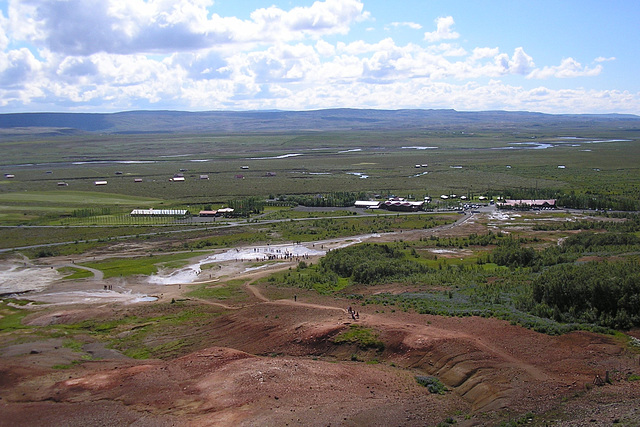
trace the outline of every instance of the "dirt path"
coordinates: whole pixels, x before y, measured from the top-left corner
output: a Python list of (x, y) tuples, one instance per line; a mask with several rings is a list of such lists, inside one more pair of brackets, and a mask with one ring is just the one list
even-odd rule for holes
[[(415, 324), (408, 324), (403, 321), (396, 321), (385, 316), (361, 313), (357, 322), (384, 329), (392, 328), (405, 329), (410, 329), (415, 338), (415, 344), (419, 344), (421, 337), (432, 339), (462, 339), (474, 344), (480, 350), (494, 355), (516, 369), (524, 371), (533, 379), (537, 381), (547, 381), (551, 379), (547, 374), (537, 367), (511, 355), (506, 351), (496, 346), (488, 344), (480, 338), (466, 333), (442, 329), (430, 326)], [(326, 310), (333, 310), (342, 312), (346, 314), (347, 310), (335, 306), (282, 299), (278, 300), (269, 300), (253, 283), (264, 275), (260, 275), (246, 282), (243, 286), (250, 294), (263, 303), (304, 307)], [(345, 320), (354, 320), (349, 317), (345, 317)]]
[(261, 293), (261, 291), (251, 284), (254, 281), (258, 279), (254, 279), (254, 280), (248, 282), (243, 285), (246, 290), (252, 295), (259, 300), (265, 302), (270, 302), (270, 300)]
[[(514, 368), (525, 372), (534, 380), (543, 382), (551, 380), (550, 376), (537, 367), (510, 354), (505, 350), (487, 343), (479, 337), (462, 332), (448, 330), (435, 327), (417, 324), (408, 324), (404, 321), (397, 321), (381, 315), (360, 313), (358, 323), (375, 327), (385, 330), (391, 328), (409, 331), (411, 344), (419, 347), (422, 340), (437, 339), (455, 339), (464, 340), (472, 344), (479, 350), (493, 355)], [(271, 300), (262, 294), (260, 290), (251, 284), (259, 278), (254, 278), (243, 285), (245, 289), (261, 302), (271, 304), (306, 307), (324, 310), (333, 310), (348, 313), (345, 309), (331, 305), (301, 302), (283, 299), (277, 300)], [(350, 317), (346, 316), (344, 320), (354, 320)]]
[(335, 310), (346, 313), (346, 310), (338, 307), (326, 305), (319, 304), (307, 303), (299, 301), (295, 301), (283, 299), (279, 300), (274, 300), (268, 301), (270, 300), (264, 301), (272, 304), (285, 305), (305, 307), (318, 309), (325, 310)]
[(203, 304), (222, 307), (222, 308), (230, 310), (239, 310), (247, 307), (247, 305), (241, 306), (234, 306), (208, 300), (200, 298), (190, 298), (191, 300), (196, 301), (197, 301)]

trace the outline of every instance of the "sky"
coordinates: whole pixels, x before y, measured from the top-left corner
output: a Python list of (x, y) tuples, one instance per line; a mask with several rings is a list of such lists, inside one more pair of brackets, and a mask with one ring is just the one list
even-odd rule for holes
[(619, 113), (640, 115), (640, 1), (631, 0), (275, 0), (0, 0), (0, 113), (33, 112), (110, 112), (134, 110), (310, 110), (331, 108), (498, 110), (554, 113)]

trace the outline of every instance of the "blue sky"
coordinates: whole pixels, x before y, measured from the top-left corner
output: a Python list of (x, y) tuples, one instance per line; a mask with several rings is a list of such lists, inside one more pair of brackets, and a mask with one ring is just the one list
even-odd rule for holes
[(640, 2), (633, 0), (493, 0), (322, 0), (314, 1), (288, 0), (28, 0), (0, 1), (0, 113), (42, 111), (108, 112), (138, 109), (211, 110), (303, 110), (340, 107), (392, 109), (407, 108), (451, 108), (463, 111), (493, 110), (536, 111), (551, 113), (640, 113), (640, 59), (637, 53), (640, 40)]

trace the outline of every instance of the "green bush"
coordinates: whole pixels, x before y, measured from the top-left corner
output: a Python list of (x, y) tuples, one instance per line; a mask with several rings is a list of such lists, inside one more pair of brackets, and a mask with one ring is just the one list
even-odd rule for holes
[(401, 251), (388, 245), (361, 244), (329, 252), (321, 261), (322, 267), (333, 272), (339, 276), (351, 278), (355, 283), (370, 284), (379, 283), (402, 279), (415, 274), (427, 272), (428, 268), (414, 260), (405, 258), (405, 254)]
[(419, 375), (415, 377), (417, 382), (428, 389), (430, 393), (439, 394), (444, 394), (447, 390), (446, 386), (437, 378), (432, 376), (421, 376)]
[(604, 327), (626, 329), (640, 325), (640, 314), (637, 309), (640, 305), (640, 266), (635, 262), (595, 262), (573, 265), (560, 265), (549, 268), (533, 282), (532, 297), (536, 303), (548, 306), (553, 312), (552, 316), (556, 321), (594, 323)]

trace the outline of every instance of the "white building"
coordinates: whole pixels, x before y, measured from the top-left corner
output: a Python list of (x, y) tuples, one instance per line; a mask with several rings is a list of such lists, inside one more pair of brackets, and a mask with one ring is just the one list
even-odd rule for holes
[(182, 209), (156, 209), (150, 208), (148, 209), (133, 209), (130, 214), (132, 216), (142, 216), (165, 217), (181, 217), (189, 215), (189, 211)]
[(356, 201), (354, 206), (357, 208), (370, 209), (379, 209), (382, 202), (378, 201)]

